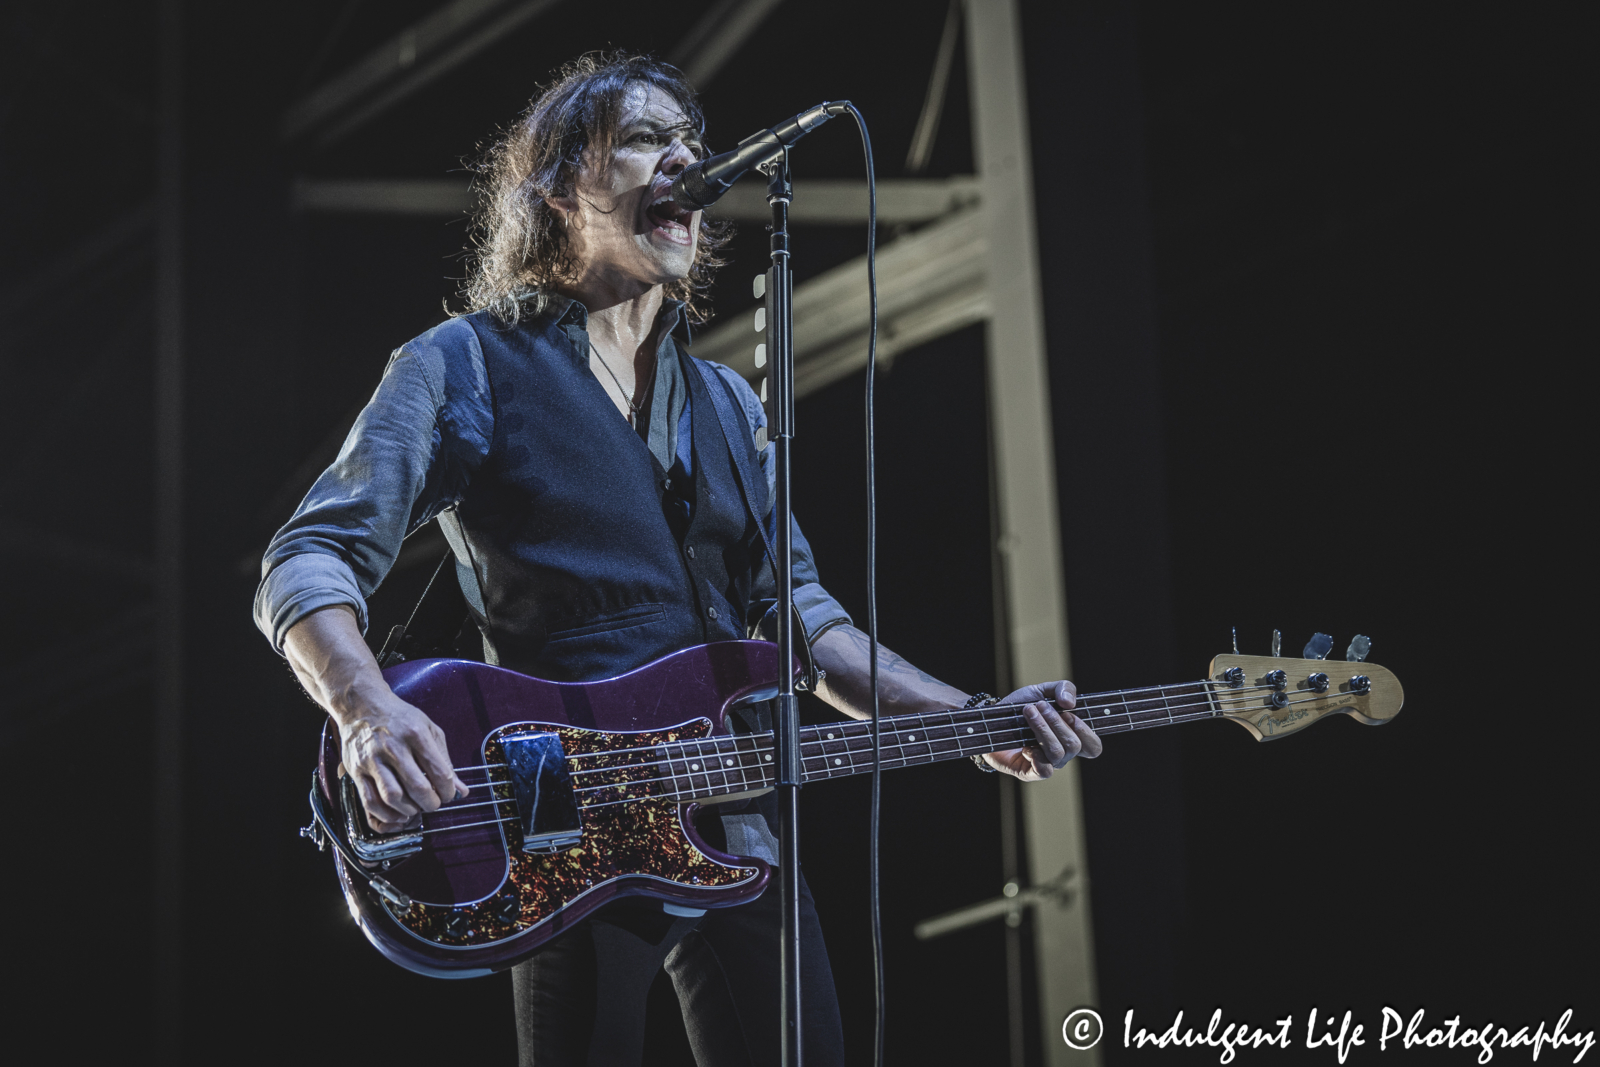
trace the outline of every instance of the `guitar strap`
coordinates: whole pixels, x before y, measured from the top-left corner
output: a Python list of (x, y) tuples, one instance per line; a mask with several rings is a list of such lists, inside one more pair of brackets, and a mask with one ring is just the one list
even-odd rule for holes
[[(734, 461), (742, 496), (748, 513), (756, 525), (776, 585), (779, 581), (778, 562), (774, 548), (775, 528), (769, 533), (766, 518), (772, 515), (772, 507), (757, 508), (751, 486), (759, 485), (765, 490), (766, 480), (758, 474), (754, 464), (754, 443), (750, 436), (749, 423), (738, 409), (738, 402), (731, 388), (709, 363), (691, 357), (686, 360), (701, 375), (727, 445)], [(800, 688), (814, 693), (821, 674), (813, 659), (810, 637), (797, 607), (791, 605), (797, 632), (801, 639), (797, 644), (805, 663), (805, 679)], [(763, 504), (769, 504), (763, 491), (761, 497)]]

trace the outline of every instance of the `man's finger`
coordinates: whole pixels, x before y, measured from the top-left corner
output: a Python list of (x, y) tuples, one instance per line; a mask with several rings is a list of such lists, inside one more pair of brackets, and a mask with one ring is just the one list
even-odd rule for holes
[(1071, 727), (1081, 746), (1080, 755), (1086, 758), (1095, 758), (1103, 753), (1103, 743), (1096, 732), (1083, 720), (1074, 714), (1068, 713), (1064, 717)]
[(1061, 769), (1072, 759), (1082, 751), (1082, 741), (1066, 719), (1072, 717), (1070, 712), (1063, 714), (1052, 711), (1046, 718), (1060, 743), (1062, 750), (1061, 755), (1053, 755), (1051, 762), (1054, 769)]
[(403, 821), (407, 820), (419, 813), (420, 809), (403, 784), (390, 767), (378, 763), (370, 772), (379, 798), (388, 809)]
[(1061, 721), (1055, 711), (1047, 704), (1041, 702), (1028, 705), (1026, 710), (1029, 718), (1029, 723), (1044, 750), (1046, 761), (1054, 765), (1067, 757), (1067, 747), (1057, 728)]
[(404, 823), (405, 818), (383, 801), (376, 787), (367, 776), (355, 775), (354, 779), (357, 786), (357, 791), (369, 823), (376, 829), (383, 831), (388, 827)]
[(423, 770), (434, 793), (442, 805), (451, 802), (468, 791), (454, 771), (441, 740), (427, 746), (417, 754), (417, 761)]
[(407, 797), (419, 811), (435, 811), (442, 803), (441, 795), (434, 787), (410, 747), (393, 752), (390, 768), (404, 789)]

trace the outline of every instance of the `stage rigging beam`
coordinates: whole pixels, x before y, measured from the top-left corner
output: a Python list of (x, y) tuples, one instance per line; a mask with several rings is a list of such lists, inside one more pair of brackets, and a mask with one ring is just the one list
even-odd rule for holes
[(692, 86), (702, 91), (782, 0), (717, 0), (667, 57), (667, 61), (680, 69)]
[(286, 111), (280, 126), (281, 139), (289, 142), (314, 131), (319, 146), (332, 144), (491, 45), (532, 18), (556, 6), (562, 0), (456, 0), (401, 32), (339, 75), (306, 94)]
[(961, 0), (951, 0), (924, 102), (908, 152), (905, 168), (908, 174), (919, 175), (925, 171), (929, 162), (940, 124), (961, 23)]
[[(1024, 684), (1071, 676), (1043, 310), (1019, 11), (1016, 0), (966, 0), (966, 32), (975, 158), (981, 179), (991, 315), (987, 325), (991, 440), (1001, 566), (1013, 679)], [(1075, 1051), (1066, 1045), (1059, 1030), (1068, 1012), (1096, 1005), (1092, 931), (1078, 764), (1073, 762), (1046, 781), (1021, 788), (1031, 882), (1041, 886), (1072, 872), (1074, 891), (1068, 904), (1035, 908), (1034, 923), (1043, 1049), (1051, 1067), (1099, 1065), (1099, 1050)]]
[[(878, 257), (880, 324), (878, 351), (880, 362), (952, 331), (985, 320), (989, 314), (985, 259), (986, 237), (982, 211), (971, 208), (880, 246)], [(868, 302), (865, 256), (809, 280), (794, 290), (796, 397), (801, 398), (865, 367), (867, 358)], [(755, 364), (755, 348), (761, 336), (753, 331), (752, 308), (696, 338), (690, 346), (697, 357), (727, 364), (755, 385), (767, 372)]]

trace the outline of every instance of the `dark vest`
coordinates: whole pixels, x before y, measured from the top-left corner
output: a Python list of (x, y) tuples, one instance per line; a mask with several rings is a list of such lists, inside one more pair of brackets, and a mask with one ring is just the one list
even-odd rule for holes
[[(678, 649), (701, 643), (744, 637), (752, 569), (761, 559), (760, 535), (744, 503), (734, 461), (706, 389), (722, 383), (707, 383), (680, 349), (690, 402), (694, 477), (673, 479), (625, 420), (589, 368), (582, 330), (544, 319), (509, 329), (473, 315), (492, 396), (495, 429), (488, 454), (455, 512), (461, 534), (482, 590), (485, 634), (495, 661), (511, 669), (555, 680), (591, 680), (620, 674)], [(734, 445), (748, 449), (746, 470), (756, 470), (754, 446), (746, 432)], [(752, 488), (764, 502), (765, 485)]]

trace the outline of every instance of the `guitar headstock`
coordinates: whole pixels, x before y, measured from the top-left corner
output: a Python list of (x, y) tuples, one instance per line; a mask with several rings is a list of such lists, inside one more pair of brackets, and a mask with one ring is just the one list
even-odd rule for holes
[(1260, 740), (1276, 739), (1297, 731), (1330, 714), (1345, 713), (1368, 725), (1380, 725), (1392, 719), (1402, 708), (1404, 692), (1397, 678), (1387, 669), (1372, 663), (1233, 654), (1220, 655), (1212, 661), (1208, 677), (1216, 685), (1211, 692), (1224, 716), (1241, 724)]

